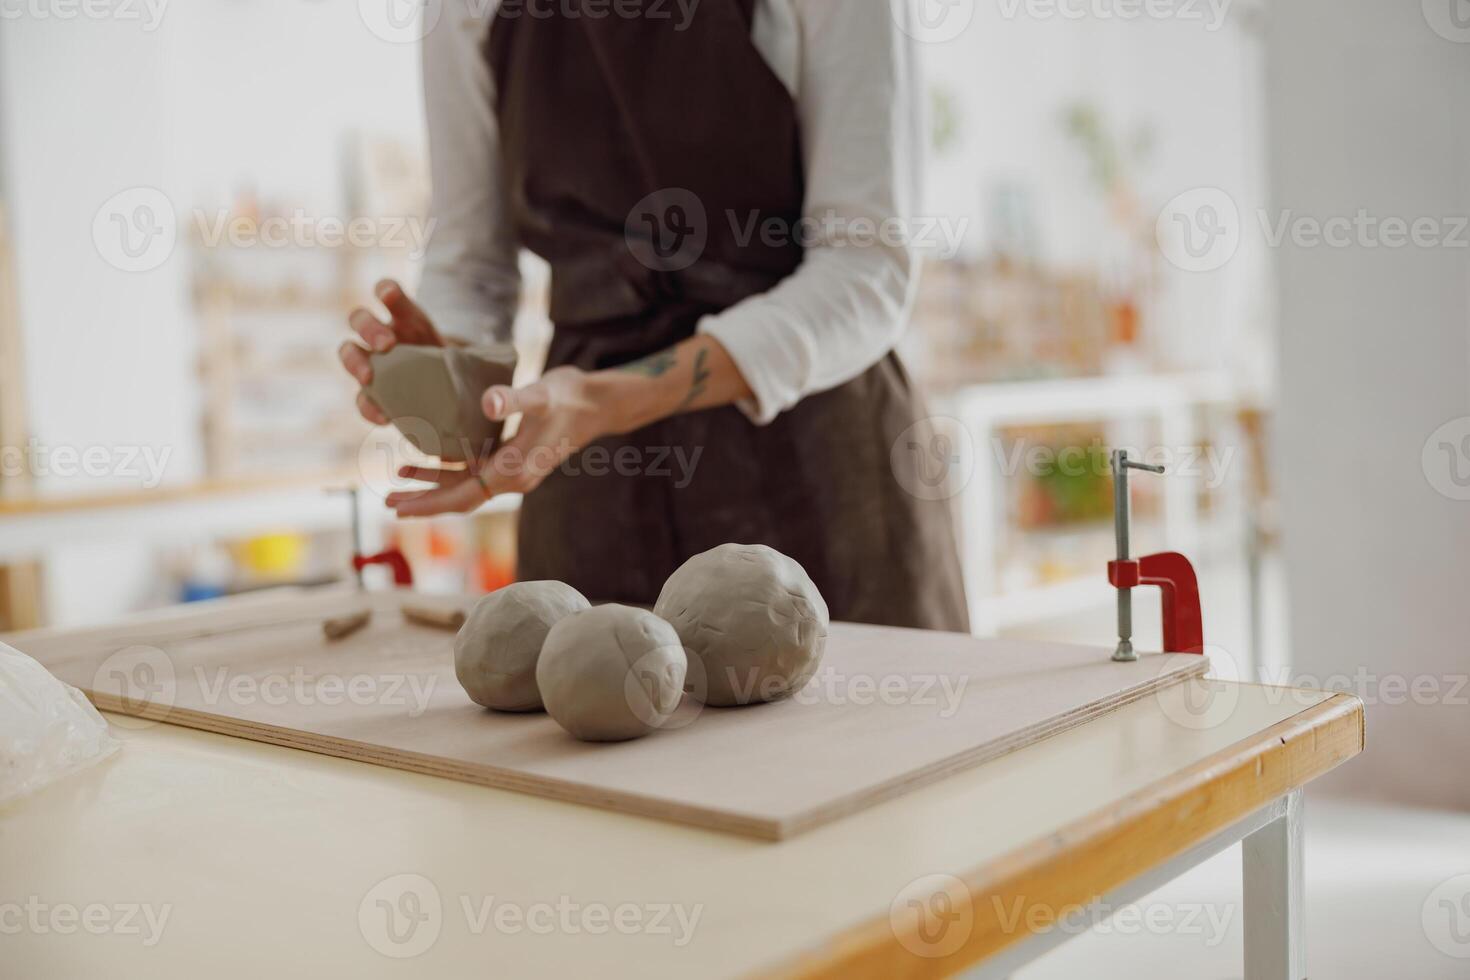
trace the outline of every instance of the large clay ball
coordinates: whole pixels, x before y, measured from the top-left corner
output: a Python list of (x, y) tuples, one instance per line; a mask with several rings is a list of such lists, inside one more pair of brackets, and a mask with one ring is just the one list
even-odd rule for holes
[(469, 614), (455, 641), (455, 675), (473, 701), (485, 707), (506, 712), (540, 711), (543, 705), (536, 678), (537, 663), (548, 634), (557, 622), (591, 606), (577, 590), (560, 582), (527, 582), (514, 584), (483, 597)]
[(814, 675), (823, 656), (829, 623), (829, 612), (823, 597), (800, 564), (770, 547), (727, 544), (690, 559), (667, 580), (654, 611), (674, 627), (689, 655), (694, 694), (710, 705), (724, 707), (783, 699), (800, 690)]
[(670, 625), (647, 611), (610, 604), (581, 612), (560, 621), (550, 632), (537, 666), (537, 680), (546, 708), (552, 718), (577, 739), (595, 742), (615, 742), (641, 737), (664, 725), (680, 704), (688, 662), (678, 636)]

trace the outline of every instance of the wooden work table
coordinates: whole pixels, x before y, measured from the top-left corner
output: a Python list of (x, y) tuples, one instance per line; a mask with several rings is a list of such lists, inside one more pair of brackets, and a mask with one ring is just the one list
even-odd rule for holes
[[(126, 718), (111, 718), (125, 746), (113, 759), (0, 812), (0, 958), (5, 976), (293, 977), (298, 976), (510, 977), (937, 976), (980, 963), (998, 977), (1062, 939), (1005, 925), (1018, 907), (1061, 910), (1102, 898), (1125, 904), (1238, 839), (1245, 839), (1247, 978), (1301, 977), (1300, 787), (1361, 751), (1362, 703), (1349, 696), (1205, 681), (1172, 688), (1067, 733), (788, 841), (772, 844)], [(68, 916), (98, 904), (95, 921), (119, 924), (93, 935)], [(40, 923), (14, 930), (23, 916)]]

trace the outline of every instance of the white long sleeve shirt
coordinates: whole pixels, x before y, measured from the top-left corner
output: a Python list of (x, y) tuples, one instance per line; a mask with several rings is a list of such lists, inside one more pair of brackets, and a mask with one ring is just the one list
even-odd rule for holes
[[(757, 0), (752, 38), (756, 47), (796, 100), (806, 175), (804, 261), (794, 273), (772, 289), (701, 320), (697, 330), (721, 341), (755, 395), (739, 407), (757, 424), (766, 424), (807, 395), (834, 388), (860, 375), (893, 348), (906, 325), (918, 276), (919, 257), (908, 235), (917, 201), (924, 134), (912, 40), (896, 24), (889, 0)], [(443, 14), (424, 40), (423, 63), (433, 190), (431, 233), (419, 298), (443, 333), (473, 342), (509, 329), (519, 297), (518, 250), (500, 165), (491, 78), (482, 52), (496, 0), (445, 0)]]

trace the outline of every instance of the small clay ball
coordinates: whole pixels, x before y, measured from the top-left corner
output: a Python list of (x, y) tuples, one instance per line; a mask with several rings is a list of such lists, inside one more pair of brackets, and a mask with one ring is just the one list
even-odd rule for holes
[(665, 724), (680, 704), (688, 662), (678, 636), (670, 625), (647, 611), (609, 604), (564, 618), (551, 629), (537, 666), (537, 679), (547, 711), (570, 735), (587, 742), (616, 742), (642, 737)]
[(814, 675), (823, 656), (829, 623), (829, 612), (823, 597), (800, 564), (770, 547), (727, 544), (690, 559), (667, 580), (654, 611), (676, 629), (689, 657), (695, 695), (711, 706), (724, 707), (779, 700), (799, 691)]
[(577, 590), (559, 581), (516, 583), (481, 598), (468, 616), (455, 641), (455, 669), (457, 678), (472, 700), (485, 707), (505, 712), (531, 712), (543, 709), (536, 678), (537, 663), (548, 634), (557, 622), (591, 606)]

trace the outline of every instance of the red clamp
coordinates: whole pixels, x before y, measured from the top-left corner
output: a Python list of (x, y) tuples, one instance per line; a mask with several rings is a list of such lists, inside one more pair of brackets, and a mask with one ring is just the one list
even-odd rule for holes
[(354, 555), (352, 561), (354, 570), (360, 574), (365, 567), (372, 565), (386, 565), (392, 569), (395, 584), (400, 587), (412, 587), (414, 581), (411, 568), (405, 555), (397, 548), (391, 548), (378, 554), (370, 556)]
[(1164, 653), (1204, 654), (1201, 602), (1196, 574), (1190, 562), (1184, 555), (1172, 551), (1145, 556), (1136, 560), (1116, 560), (1108, 562), (1108, 579), (1115, 588), (1130, 589), (1144, 584), (1161, 588)]

